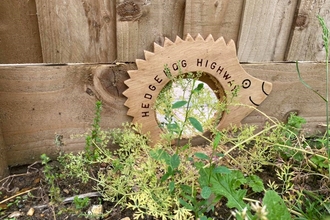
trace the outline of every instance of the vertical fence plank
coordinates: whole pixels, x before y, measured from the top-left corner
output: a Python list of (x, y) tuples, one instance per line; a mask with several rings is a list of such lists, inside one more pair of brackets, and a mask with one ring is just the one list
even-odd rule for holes
[(2, 133), (2, 130), (0, 126), (0, 181), (3, 178), (8, 175), (7, 157), (7, 149), (6, 149)]
[(323, 0), (318, 1), (302, 0), (299, 7), (295, 20), (293, 23), (293, 29), (292, 38), (289, 44), (286, 60), (293, 61), (297, 60), (310, 61), (321, 61), (325, 60), (325, 52), (322, 37), (322, 29), (317, 18), (317, 14), (318, 15), (322, 16), (325, 20), (329, 28), (330, 22), (330, 2)]
[(39, 17), (39, 25), (41, 40), (44, 62), (51, 63), (97, 62), (112, 62), (116, 59), (115, 8), (115, 1), (92, 0), (72, 1), (67, 1), (63, 0), (53, 1), (36, 0), (37, 9)]
[(137, 58), (141, 59), (144, 58), (144, 50), (153, 51), (153, 41), (161, 45), (162, 45), (165, 37), (175, 41), (176, 34), (182, 38), (183, 30), (185, 0), (168, 1), (160, 0), (147, 1), (137, 0), (117, 0), (117, 47), (118, 61), (134, 62)]
[(290, 31), (297, 3), (297, 0), (267, 1), (269, 0), (246, 0), (245, 5), (243, 10), (242, 23), (238, 45), (238, 52), (239, 60), (245, 62), (281, 61), (284, 59), (288, 40), (290, 36)]
[(222, 36), (224, 37), (226, 41), (232, 39), (236, 42), (238, 35), (241, 17), (242, 6), (244, 1), (240, 0), (225, 0), (209, 1), (191, 0), (187, 0), (185, 13), (184, 34), (190, 33), (194, 38), (199, 32), (205, 39), (210, 33), (216, 39)]
[(28, 1), (16, 0), (1, 0), (0, 11), (0, 63), (37, 63), (42, 62), (42, 58), (39, 34), (38, 25), (35, 2), (32, 0)]

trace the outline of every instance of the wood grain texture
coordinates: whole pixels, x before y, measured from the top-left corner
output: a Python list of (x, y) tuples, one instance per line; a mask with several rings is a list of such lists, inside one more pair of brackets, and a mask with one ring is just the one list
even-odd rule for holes
[(44, 62), (49, 63), (66, 63), (113, 62), (116, 58), (116, 40), (115, 1), (92, 0), (70, 1), (61, 0), (55, 1), (36, 0), (43, 57)]
[(184, 14), (185, 0), (170, 1), (156, 0), (151, 1), (135, 0), (126, 1), (122, 0), (117, 0), (117, 55), (118, 53), (117, 61), (133, 62), (137, 59), (144, 59), (144, 50), (153, 51), (153, 42), (162, 45), (166, 37), (174, 41), (177, 35), (182, 37), (183, 33)]
[(329, 28), (330, 14), (330, 2), (323, 0), (318, 1), (302, 0), (299, 6), (298, 13), (293, 24), (293, 29), (292, 38), (289, 42), (289, 45), (286, 60), (291, 61), (299, 60), (306, 61), (321, 61), (325, 60), (325, 51), (323, 42), (322, 37), (322, 29), (317, 18), (317, 14), (318, 15), (322, 16), (325, 20)]
[(8, 170), (7, 161), (7, 154), (6, 145), (5, 145), (2, 133), (1, 126), (0, 129), (0, 180), (9, 174)]
[(237, 41), (240, 26), (241, 16), (244, 1), (240, 0), (223, 0), (209, 1), (191, 0), (187, 0), (186, 3), (185, 15), (184, 28), (184, 34), (190, 34), (195, 38), (199, 32), (205, 39), (210, 33), (216, 39), (223, 36), (226, 41), (233, 39), (236, 43)]
[(31, 0), (2, 0), (0, 4), (0, 63), (37, 63), (42, 62), (42, 58), (40, 41), (35, 1)]
[[(264, 112), (271, 117), (273, 117), (281, 121), (287, 121), (287, 118), (290, 112), (296, 112), (307, 120), (307, 123), (304, 127), (308, 133), (316, 133), (320, 131), (324, 132), (324, 127), (320, 126), (320, 124), (326, 124), (325, 102), (313, 92), (307, 88), (299, 81), (295, 63), (270, 63), (268, 64), (246, 64), (242, 66), (248, 73), (256, 77), (272, 82), (273, 86), (272, 92), (264, 102), (260, 105), (258, 109)], [(299, 64), (300, 71), (304, 80), (311, 86), (325, 96), (325, 63), (314, 63), (306, 62)], [(254, 112), (242, 121), (245, 123), (255, 123), (258, 125), (262, 124), (266, 119), (260, 116), (257, 112)]]
[(275, 61), (282, 61), (285, 56), (288, 41), (290, 36), (290, 32), (295, 10), (298, 0), (285, 0), (279, 1), (257, 0), (246, 0), (244, 5), (240, 35), (238, 43), (238, 57), (241, 62), (252, 62)]
[[(67, 151), (76, 151), (84, 149), (84, 137), (79, 137), (71, 139), (69, 135), (82, 134), (88, 131), (93, 120), (95, 104), (96, 100), (103, 98), (96, 92), (101, 90), (100, 85), (107, 91), (108, 99), (111, 98), (111, 103), (104, 102), (104, 109), (102, 112), (102, 120), (101, 127), (108, 128), (120, 127), (123, 121), (129, 121), (124, 105), (126, 98), (120, 94), (127, 88), (122, 81), (127, 78), (126, 73), (119, 69), (112, 71), (111, 68), (115, 65), (107, 65), (98, 76), (97, 80), (99, 83), (94, 83), (94, 72), (99, 65), (43, 66), (0, 66), (0, 124), (5, 145), (8, 165), (26, 164), (38, 160), (42, 152), (52, 156), (60, 150)], [(96, 90), (94, 84), (98, 86)]]
[[(71, 151), (83, 150), (85, 142), (84, 137), (70, 138), (72, 134), (82, 134), (90, 128), (94, 114), (95, 101), (99, 99), (103, 100), (104, 106), (102, 111), (101, 126), (105, 128), (111, 128), (120, 127), (123, 122), (128, 122), (133, 119), (126, 115), (128, 110), (124, 105), (126, 99), (122, 94), (127, 88), (123, 82), (128, 79), (127, 70), (133, 70), (137, 68), (134, 64), (128, 65), (124, 64), (118, 65), (82, 65), (52, 66), (0, 65), (0, 127), (2, 131), (8, 165), (25, 164), (37, 160), (42, 152), (53, 156), (58, 150)], [(273, 83), (273, 89), (269, 96), (258, 108), (270, 116), (282, 121), (286, 120), (289, 112), (295, 111), (307, 120), (306, 128), (311, 134), (323, 130), (317, 125), (325, 123), (325, 104), (320, 98), (301, 84), (297, 75), (294, 63), (270, 63), (266, 64), (242, 64), (243, 68), (254, 77)], [(304, 80), (319, 91), (325, 91), (325, 81), (323, 75), (326, 64), (320, 63), (301, 63), (300, 68)], [(243, 119), (243, 123), (262, 125), (267, 120), (255, 111)], [(5, 155), (2, 150), (0, 155)]]

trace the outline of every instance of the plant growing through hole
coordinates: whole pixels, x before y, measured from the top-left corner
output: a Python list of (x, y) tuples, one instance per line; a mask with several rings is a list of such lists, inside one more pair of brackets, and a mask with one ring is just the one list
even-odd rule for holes
[(190, 137), (194, 135), (201, 135), (205, 130), (204, 128), (211, 127), (220, 120), (221, 114), (217, 114), (217, 112), (222, 112), (225, 107), (224, 103), (219, 102), (214, 93), (219, 91), (213, 91), (205, 86), (206, 84), (198, 80), (204, 73), (200, 72), (190, 73), (183, 73), (181, 69), (180, 62), (178, 62), (179, 75), (177, 77), (173, 77), (167, 65), (164, 66), (164, 71), (170, 80), (170, 82), (166, 85), (157, 98), (155, 108), (156, 112), (164, 117), (160, 121), (160, 126), (165, 129), (165, 132), (169, 132), (169, 139), (177, 138), (177, 146), (180, 146), (180, 140), (184, 137)]

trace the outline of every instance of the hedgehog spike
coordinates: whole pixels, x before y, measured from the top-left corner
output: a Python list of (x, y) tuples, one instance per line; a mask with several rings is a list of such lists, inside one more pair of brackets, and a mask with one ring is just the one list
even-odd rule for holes
[(174, 44), (171, 40), (166, 37), (165, 36), (164, 47), (170, 46)]
[(145, 60), (149, 60), (154, 54), (155, 53), (149, 52), (151, 51), (144, 50)]
[(233, 49), (231, 50), (234, 52), (233, 56), (236, 56), (236, 48), (235, 43), (232, 39), (228, 42), (227, 46)]
[(136, 64), (138, 68), (140, 68), (145, 65), (146, 61), (142, 59), (136, 59)]
[(204, 39), (201, 34), (198, 33), (197, 38), (196, 36), (195, 41), (204, 41)]
[(215, 42), (217, 44), (220, 46), (227, 46), (225, 41), (223, 37), (218, 38)]
[(183, 39), (181, 39), (178, 35), (175, 40), (175, 43), (180, 43), (184, 42)]
[(193, 37), (188, 33), (185, 40), (188, 41), (192, 42), (193, 41), (194, 41)]
[(214, 39), (212, 35), (210, 33), (205, 40), (207, 42), (211, 42), (209, 41), (214, 42)]

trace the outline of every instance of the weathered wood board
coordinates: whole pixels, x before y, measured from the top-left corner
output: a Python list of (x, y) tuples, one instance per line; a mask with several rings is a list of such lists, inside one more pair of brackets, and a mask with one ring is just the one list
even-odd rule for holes
[(322, 31), (317, 18), (317, 14), (323, 16), (327, 25), (330, 26), (329, 5), (328, 1), (292, 0), (273, 1), (263, 0), (221, 0), (209, 1), (187, 0), (168, 1), (160, 0), (113, 0), (109, 1), (93, 0), (75, 1), (53, 0), (31, 0), (27, 1), (11, 0), (3, 0), (0, 9), (0, 63), (34, 63), (38, 62), (53, 63), (110, 63), (115, 61), (126, 62), (133, 62), (137, 59), (143, 59), (143, 50), (152, 51), (153, 42), (162, 45), (166, 36), (174, 42), (176, 35), (184, 39), (189, 32), (194, 38), (199, 32), (204, 38), (211, 33), (215, 39), (222, 36), (228, 41), (233, 38), (237, 46), (238, 56), (241, 62), (290, 61), (300, 60), (307, 61), (323, 61), (325, 56), (324, 47), (322, 40)]
[(70, 63), (113, 62), (116, 58), (116, 22), (115, 1), (87, 0), (89, 1), (63, 1), (65, 0), (53, 1), (35, 0), (37, 8), (40, 34), (42, 48), (43, 60), (46, 63)]
[[(0, 66), (0, 121), (4, 140), (6, 147), (7, 159), (8, 165), (14, 165), (29, 162), (27, 161), (38, 160), (40, 153), (46, 153), (53, 156), (56, 151), (63, 150), (75, 151), (83, 148), (84, 139), (80, 138), (70, 139), (70, 135), (85, 133), (92, 123), (94, 110), (95, 101), (98, 99), (93, 84), (93, 71), (98, 65), (42, 66), (27, 66)], [(114, 102), (109, 104), (105, 104), (102, 120), (107, 127), (119, 127), (121, 123), (128, 120), (124, 108), (124, 103), (125, 99), (120, 95), (126, 88), (123, 82), (126, 77), (125, 73), (116, 67), (116, 72), (100, 77), (108, 92), (113, 95)], [(63, 140), (64, 146), (60, 146), (62, 142)]]
[(195, 38), (199, 33), (205, 38), (211, 33), (215, 39), (222, 37), (227, 41), (231, 39), (237, 42), (240, 27), (241, 19), (241, 14), (243, 7), (244, 1), (240, 0), (233, 0), (211, 1), (187, 0), (186, 3), (185, 13), (184, 28), (184, 35), (189, 33)]
[(141, 0), (129, 1), (117, 0), (117, 21), (116, 25), (117, 29), (117, 61), (128, 62), (134, 62), (138, 58), (142, 59), (144, 55), (143, 51), (146, 50), (152, 51), (154, 41), (162, 46), (165, 38), (166, 37), (174, 41), (177, 35), (182, 37), (183, 33), (184, 14), (185, 0), (167, 1), (161, 0), (145, 1)]
[[(127, 70), (137, 69), (135, 64), (123, 64), (119, 65), (105, 64), (78, 64), (76, 65), (60, 65), (56, 66), (38, 65), (0, 65), (0, 128), (2, 132), (5, 150), (0, 152), (2, 156), (7, 154), (7, 162), (10, 166), (29, 163), (39, 158), (40, 154), (45, 153), (53, 155), (60, 150), (67, 151), (76, 151), (84, 149), (85, 140), (81, 137), (71, 139), (70, 135), (81, 134), (89, 130), (94, 115), (95, 101), (99, 99), (104, 100), (101, 124), (102, 128), (111, 128), (120, 127), (123, 122), (132, 121), (126, 114), (128, 109), (123, 105), (126, 99), (122, 94), (127, 88), (123, 81), (128, 79)], [(318, 125), (325, 122), (325, 105), (321, 99), (301, 84), (297, 75), (294, 63), (270, 63), (266, 64), (242, 64), (243, 68), (252, 76), (273, 83), (273, 89), (271, 93), (258, 109), (270, 116), (282, 121), (286, 120), (288, 113), (292, 111), (296, 111), (307, 120), (306, 128), (309, 132), (314, 133), (321, 129)], [(300, 69), (305, 81), (319, 91), (325, 91), (324, 69), (325, 65), (321, 63), (300, 63)], [(267, 120), (255, 111), (242, 121), (245, 123), (261, 125)]]
[(38, 22), (37, 18), (35, 2), (33, 1), (11, 0), (1, 0), (0, 7), (0, 63), (36, 63), (43, 62), (42, 58), (40, 40), (39, 35)]
[(266, 1), (268, 0), (246, 0), (242, 16), (242, 20), (239, 39), (238, 42), (238, 57), (241, 62), (252, 62), (275, 61), (284, 61), (286, 50), (291, 31), (291, 26), (294, 19), (294, 13), (297, 6), (298, 0)]
[(325, 51), (323, 42), (322, 37), (322, 29), (319, 22), (317, 18), (318, 15), (322, 16), (325, 20), (327, 26), (329, 27), (330, 23), (330, 16), (329, 14), (330, 2), (325, 0), (317, 1), (313, 1), (305, 0), (301, 1), (297, 12), (295, 20), (292, 25), (293, 30), (292, 37), (288, 42), (288, 48), (286, 60), (292, 61), (296, 60), (315, 61), (321, 61), (325, 60)]

